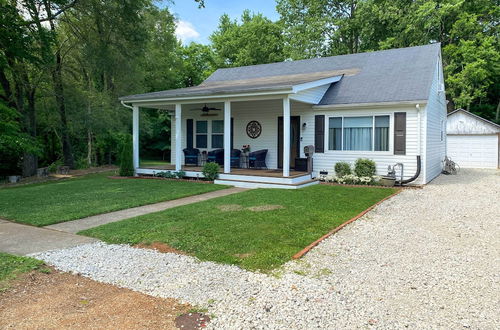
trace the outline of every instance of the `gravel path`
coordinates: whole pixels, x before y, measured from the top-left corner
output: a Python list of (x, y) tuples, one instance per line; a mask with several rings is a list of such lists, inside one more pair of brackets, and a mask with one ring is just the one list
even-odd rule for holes
[(273, 276), (253, 273), (231, 266), (199, 261), (191, 257), (132, 248), (125, 246), (96, 243), (35, 255), (62, 270), (76, 272), (100, 281), (114, 284), (161, 297), (173, 297), (192, 304), (204, 306), (217, 316), (209, 326), (219, 329), (230, 328), (289, 328), (300, 329), (323, 328), (465, 328), (498, 329), (500, 310), (500, 244), (500, 171), (463, 170), (458, 176), (441, 176), (423, 189), (407, 190), (379, 206), (360, 219), (326, 240), (299, 261), (291, 261)]

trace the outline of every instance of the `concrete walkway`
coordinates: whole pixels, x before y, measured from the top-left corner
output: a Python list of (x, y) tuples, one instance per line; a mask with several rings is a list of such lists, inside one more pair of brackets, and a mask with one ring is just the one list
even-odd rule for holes
[(57, 231), (49, 229), (14, 223), (0, 219), (0, 252), (3, 252), (18, 255), (26, 255), (50, 250), (67, 248), (97, 241), (96, 239)]
[(142, 206), (98, 215), (71, 221), (65, 222), (44, 227), (50, 229), (75, 234), (80, 231), (88, 229), (112, 222), (115, 222), (142, 215), (161, 211), (180, 206), (208, 200), (215, 198), (233, 194), (247, 190), (247, 189), (235, 187), (206, 193), (202, 194), (159, 203)]

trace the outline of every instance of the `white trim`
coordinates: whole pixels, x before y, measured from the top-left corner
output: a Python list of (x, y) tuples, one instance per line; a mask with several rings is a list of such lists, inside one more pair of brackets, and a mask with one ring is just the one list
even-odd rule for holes
[(139, 167), (139, 107), (135, 106), (133, 106), (133, 160), (134, 174), (137, 175), (137, 170)]
[(326, 110), (330, 109), (361, 108), (382, 108), (390, 106), (391, 107), (404, 106), (420, 104), (427, 104), (427, 100), (418, 100), (414, 101), (408, 101), (386, 102), (364, 103), (338, 104), (320, 105), (312, 105), (313, 110)]
[(176, 125), (175, 136), (175, 148), (176, 152), (175, 163), (175, 167), (176, 171), (181, 171), (182, 169), (182, 144), (181, 146), (182, 140), (182, 109), (181, 104), (175, 104), (175, 121)]
[(231, 101), (224, 101), (224, 131), (223, 135), (224, 143), (224, 173), (229, 174), (231, 169), (231, 112)]
[(335, 76), (305, 83), (294, 85), (291, 92), (295, 93), (308, 89), (324, 85), (329, 84), (340, 81), (342, 79), (343, 75), (337, 75), (339, 76)]
[[(326, 139), (326, 145), (324, 153), (343, 154), (356, 154), (361, 153), (371, 155), (393, 155), (393, 141), (394, 129), (393, 122), (394, 112), (389, 112), (387, 113), (365, 114), (356, 114), (340, 115), (342, 114), (326, 115), (325, 117), (326, 121), (325, 126), (327, 133), (325, 133)], [(353, 118), (362, 117), (372, 117), (372, 150), (343, 150), (344, 146), (344, 118)], [(385, 151), (375, 151), (375, 117), (382, 117), (387, 115), (389, 118), (389, 131), (388, 142), (389, 150)], [(329, 137), (330, 133), (329, 120), (331, 118), (342, 118), (341, 144), (342, 150), (329, 150)]]
[(283, 177), (289, 177), (290, 173), (290, 100), (288, 96), (283, 98), (283, 165)]
[[(125, 103), (147, 105), (149, 104), (151, 106), (155, 104), (149, 102), (159, 102), (158, 105), (173, 104), (186, 104), (197, 103), (190, 101), (197, 100), (204, 100), (209, 99), (213, 102), (217, 102), (216, 100), (224, 101), (230, 98), (234, 101), (247, 101), (255, 100), (251, 97), (277, 96), (273, 98), (279, 98), (280, 95), (292, 93), (292, 89), (288, 88), (286, 89), (269, 92), (256, 92), (244, 93), (221, 95), (208, 95), (190, 96), (182, 97), (164, 98), (156, 99), (134, 100), (127, 100), (121, 101)], [(233, 98), (241, 98), (236, 100)]]

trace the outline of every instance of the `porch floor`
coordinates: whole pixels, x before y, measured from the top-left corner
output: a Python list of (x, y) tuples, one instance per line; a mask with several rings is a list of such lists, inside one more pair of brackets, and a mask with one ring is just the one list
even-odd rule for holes
[[(283, 173), (282, 169), (257, 169), (235, 168), (231, 168), (230, 174), (239, 175), (259, 176), (266, 177), (283, 177)], [(175, 165), (164, 165), (160, 166), (140, 166), (143, 168), (158, 170), (175, 170)], [(195, 166), (182, 166), (182, 170), (185, 171), (202, 172), (203, 167)], [(300, 177), (309, 173), (301, 171), (296, 171), (291, 169), (289, 178)], [(223, 174), (223, 167), (218, 171)]]

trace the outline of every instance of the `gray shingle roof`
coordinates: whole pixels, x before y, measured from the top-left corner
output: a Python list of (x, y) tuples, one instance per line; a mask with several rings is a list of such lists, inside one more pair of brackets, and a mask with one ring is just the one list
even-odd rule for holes
[(123, 97), (121, 100), (127, 101), (162, 98), (168, 98), (209, 95), (222, 95), (230, 93), (268, 91), (290, 89), (293, 85), (338, 75), (344, 74), (343, 79), (331, 85), (320, 102), (320, 105), (424, 100), (428, 99), (431, 84), (440, 51), (440, 44), (429, 45), (337, 56), (285, 62), (221, 69), (217, 70), (199, 86)]

